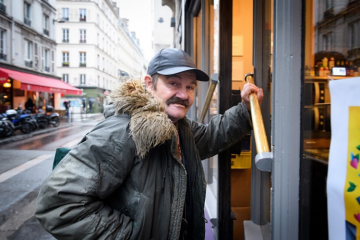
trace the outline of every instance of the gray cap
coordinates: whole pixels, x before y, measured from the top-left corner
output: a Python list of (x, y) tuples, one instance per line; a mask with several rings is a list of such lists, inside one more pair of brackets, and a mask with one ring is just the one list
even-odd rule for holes
[(150, 62), (148, 67), (147, 74), (152, 75), (156, 73), (163, 75), (170, 75), (190, 70), (194, 71), (196, 75), (196, 79), (202, 81), (209, 81), (209, 76), (201, 70), (197, 69), (195, 64), (192, 59), (187, 53), (180, 49), (172, 48), (170, 49), (163, 49), (154, 56)]

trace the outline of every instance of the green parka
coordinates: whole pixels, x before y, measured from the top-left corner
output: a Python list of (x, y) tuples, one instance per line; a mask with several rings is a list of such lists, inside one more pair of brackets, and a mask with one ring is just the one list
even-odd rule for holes
[(165, 113), (163, 106), (143, 90), (140, 82), (128, 81), (112, 93), (113, 104), (108, 106), (105, 114), (106, 118), (84, 137), (82, 141), (68, 153), (44, 182), (38, 195), (36, 207), (36, 216), (44, 228), (58, 239), (144, 239), (179, 239), (180, 230), (187, 185), (187, 171), (177, 155), (177, 143), (179, 135), (183, 157), (187, 160), (189, 170), (192, 177), (191, 186), (193, 201), (192, 215), (194, 234), (191, 239), (204, 239), (205, 233), (204, 207), (206, 186), (201, 160), (217, 154), (241, 139), (251, 128), (249, 113), (243, 103), (231, 108), (222, 115), (218, 115), (212, 118), (209, 124), (201, 124), (186, 118), (178, 121), (178, 132)]

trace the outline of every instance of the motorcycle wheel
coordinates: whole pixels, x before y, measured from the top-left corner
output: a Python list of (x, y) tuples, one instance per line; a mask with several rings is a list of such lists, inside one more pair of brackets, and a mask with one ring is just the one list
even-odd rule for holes
[(35, 131), (36, 130), (38, 126), (36, 122), (32, 121), (31, 120), (32, 131)]
[(6, 137), (8, 137), (12, 135), (14, 131), (14, 129), (13, 128), (9, 126), (5, 126), (5, 131)]
[(54, 127), (58, 127), (60, 123), (60, 118), (57, 116), (55, 116), (52, 120), (53, 123), (52, 123)]
[(32, 129), (32, 127), (31, 123), (27, 122), (23, 122), (21, 125), (20, 129), (22, 133), (28, 134), (31, 133)]
[(6, 127), (4, 126), (0, 126), (0, 138), (2, 138), (6, 136)]
[(47, 127), (48, 125), (48, 121), (46, 120), (39, 120), (38, 122), (39, 128), (43, 129)]

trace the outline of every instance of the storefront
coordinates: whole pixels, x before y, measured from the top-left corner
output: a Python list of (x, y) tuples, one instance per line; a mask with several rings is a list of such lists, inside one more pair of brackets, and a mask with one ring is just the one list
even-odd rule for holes
[(45, 76), (36, 75), (35, 73), (26, 72), (22, 72), (15, 69), (11, 69), (0, 67), (0, 113), (4, 112), (8, 109), (17, 109), (18, 107), (25, 109), (26, 102), (30, 102), (27, 106), (33, 105), (29, 108), (33, 112), (40, 108), (44, 109), (47, 105), (51, 105), (56, 109), (60, 109), (61, 104), (60, 100), (61, 94), (66, 94), (81, 95), (82, 91), (58, 79)]
[[(253, 73), (256, 85), (264, 89), (264, 97), (261, 107), (267, 137), (273, 157), (269, 171), (259, 171), (254, 164), (256, 152), (254, 139), (249, 140), (245, 139), (235, 150), (231, 149), (203, 162), (207, 183), (206, 211), (213, 226), (215, 239), (272, 239), (276, 240), (317, 239), (328, 239), (328, 229), (326, 183), (331, 135), (330, 120), (330, 109), (331, 103), (328, 87), (328, 81), (359, 76), (360, 70), (360, 2), (349, 0), (345, 1), (311, 0), (276, 0), (272, 1), (258, 0), (211, 0), (182, 1), (182, 9), (178, 14), (178, 42), (194, 59), (199, 67), (210, 75), (215, 72), (219, 74), (219, 81), (205, 123), (209, 120), (212, 114), (223, 113), (233, 105), (245, 82), (244, 78), (247, 73)], [(200, 83), (193, 108), (189, 112), (190, 118), (199, 119), (209, 83)], [(251, 155), (251, 168), (245, 163)]]

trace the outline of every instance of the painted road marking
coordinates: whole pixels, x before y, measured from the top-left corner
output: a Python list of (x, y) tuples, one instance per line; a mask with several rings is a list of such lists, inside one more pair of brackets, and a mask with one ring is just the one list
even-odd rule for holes
[(78, 138), (80, 139), (76, 139), (67, 143), (68, 144), (65, 144), (61, 147), (71, 148), (75, 146), (80, 142), (82, 138)]
[(14, 176), (32, 167), (49, 158), (54, 156), (51, 154), (46, 154), (35, 158), (27, 162), (12, 169), (8, 171), (1, 174), (0, 175), (0, 183), (1, 183)]

